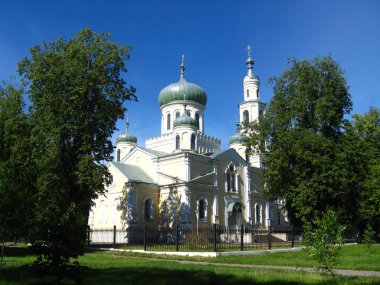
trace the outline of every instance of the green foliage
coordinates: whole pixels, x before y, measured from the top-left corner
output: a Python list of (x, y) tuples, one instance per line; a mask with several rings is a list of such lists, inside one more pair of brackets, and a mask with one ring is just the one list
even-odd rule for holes
[(19, 70), (31, 101), (31, 118), (33, 125), (30, 137), (32, 148), (30, 155), (34, 163), (36, 192), (34, 198), (34, 228), (31, 236), (36, 244), (40, 243), (40, 263), (48, 263), (56, 266), (68, 262), (71, 257), (76, 258), (82, 253), (85, 245), (87, 221), (91, 200), (105, 192), (104, 185), (110, 182), (110, 175), (103, 162), (112, 159), (113, 148), (111, 137), (116, 128), (116, 121), (123, 117), (124, 110), (123, 101), (135, 99), (135, 91), (133, 87), (128, 88), (121, 76), (126, 70), (126, 61), (129, 57), (129, 47), (110, 42), (110, 34), (96, 34), (86, 27), (66, 42), (61, 38), (54, 42), (44, 43), (31, 48), (29, 58), (24, 58), (19, 64)]
[(369, 249), (374, 242), (375, 242), (374, 239), (375, 232), (372, 228), (371, 225), (367, 225), (367, 227), (364, 232), (363, 237), (363, 243), (365, 243), (368, 249)]
[(380, 232), (380, 166), (379, 162), (380, 158), (380, 109), (372, 107), (365, 115), (354, 115), (354, 120), (350, 126), (351, 136), (355, 136), (357, 152), (361, 157), (362, 171), (363, 173), (360, 185), (361, 190), (360, 195), (359, 214), (360, 212), (359, 229), (362, 233), (365, 229), (366, 225), (371, 227), (379, 236)]
[(30, 223), (31, 212), (30, 207), (31, 198), (34, 192), (33, 178), (33, 165), (29, 156), (31, 147), (29, 139), (32, 125), (27, 115), (24, 111), (23, 94), (23, 88), (4, 83), (0, 85), (0, 198), (0, 240), (25, 236)]
[[(266, 187), (267, 196), (272, 199), (279, 197), (285, 198), (287, 211), (292, 223), (301, 226), (309, 221), (321, 216), (328, 207), (347, 213), (356, 211), (351, 211), (357, 205), (355, 188), (349, 188), (345, 179), (352, 173), (344, 166), (347, 161), (345, 156), (339, 156), (342, 152), (343, 128), (345, 124), (344, 115), (349, 113), (352, 104), (346, 81), (339, 66), (330, 56), (322, 58), (315, 58), (311, 61), (290, 59), (291, 67), (279, 77), (270, 79), (274, 86), (274, 95), (260, 123), (256, 122), (242, 126), (250, 136), (248, 147), (253, 150), (259, 149), (263, 155), (265, 166), (263, 173)], [(342, 203), (342, 196), (347, 200)]]
[(341, 247), (345, 241), (342, 236), (344, 229), (344, 227), (338, 224), (337, 214), (331, 210), (327, 210), (323, 215), (321, 219), (317, 218), (314, 224), (309, 224), (304, 234), (304, 241), (311, 256), (316, 263), (318, 268), (333, 273), (334, 268), (341, 262)]

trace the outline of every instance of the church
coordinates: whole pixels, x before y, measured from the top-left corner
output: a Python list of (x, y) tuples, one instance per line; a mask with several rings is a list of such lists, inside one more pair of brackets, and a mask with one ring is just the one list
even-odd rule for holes
[[(267, 201), (263, 195), (263, 186), (260, 168), (262, 160), (261, 154), (246, 154), (246, 144), (248, 138), (238, 131), (230, 137), (229, 149), (221, 150), (221, 139), (205, 133), (204, 113), (206, 109), (207, 99), (206, 91), (196, 84), (189, 82), (185, 77), (185, 67), (182, 59), (179, 80), (163, 88), (159, 93), (158, 101), (161, 112), (161, 136), (146, 139), (144, 147), (138, 145), (136, 137), (128, 131), (128, 122), (124, 133), (116, 138), (116, 161), (109, 162), (107, 167), (112, 175), (112, 183), (106, 186), (107, 193), (95, 200), (89, 215), (89, 226), (93, 229), (111, 229), (115, 226), (119, 229), (127, 229), (140, 226), (156, 227), (180, 225), (184, 226), (217, 224), (228, 227), (249, 226), (259, 229), (267, 229), (271, 227), (278, 229), (288, 228), (288, 221), (280, 201)], [(238, 125), (244, 121), (258, 121), (265, 110), (265, 104), (260, 101), (260, 79), (254, 75), (253, 67), (254, 63), (248, 46), (248, 57), (246, 61), (246, 72), (242, 84), (242, 101), (239, 105), (239, 120)]]

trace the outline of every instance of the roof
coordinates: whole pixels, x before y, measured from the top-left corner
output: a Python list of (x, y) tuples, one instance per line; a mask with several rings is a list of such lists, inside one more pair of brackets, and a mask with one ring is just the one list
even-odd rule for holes
[(140, 149), (144, 151), (157, 157), (163, 156), (167, 155), (167, 153), (160, 151), (158, 151), (154, 150), (141, 147), (138, 147), (138, 149)]
[(146, 183), (153, 184), (155, 183), (151, 177), (143, 170), (140, 167), (132, 165), (120, 163), (121, 162), (110, 162), (110, 164), (111, 164), (117, 168), (129, 181), (142, 182)]
[(205, 91), (199, 86), (193, 83), (189, 82), (184, 78), (181, 78), (178, 82), (170, 84), (161, 90), (158, 99), (159, 105), (162, 106), (175, 101), (183, 101), (185, 94), (186, 101), (190, 101), (199, 103), (205, 106), (207, 102), (207, 95)]

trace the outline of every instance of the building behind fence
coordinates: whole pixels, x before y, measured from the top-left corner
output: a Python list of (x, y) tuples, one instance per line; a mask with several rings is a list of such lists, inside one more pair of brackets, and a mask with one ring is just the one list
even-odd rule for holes
[(101, 230), (89, 230), (88, 236), (89, 246), (96, 247), (120, 247), (128, 249), (136, 249), (164, 251), (226, 251), (249, 250), (256, 249), (294, 247), (298, 245), (301, 237), (300, 232), (296, 231), (279, 231), (256, 229), (249, 227), (242, 226), (238, 227), (227, 227), (215, 224), (211, 226), (193, 227), (181, 226), (154, 228), (146, 227), (135, 227), (125, 230), (117, 229), (115, 225), (113, 229)]

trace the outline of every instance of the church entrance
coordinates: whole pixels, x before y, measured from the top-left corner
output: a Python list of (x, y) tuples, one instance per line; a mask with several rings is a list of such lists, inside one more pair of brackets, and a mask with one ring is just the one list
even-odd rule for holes
[(227, 210), (228, 210), (228, 227), (238, 227), (241, 225), (242, 221), (241, 222), (242, 210), (242, 206), (239, 202), (229, 203)]

